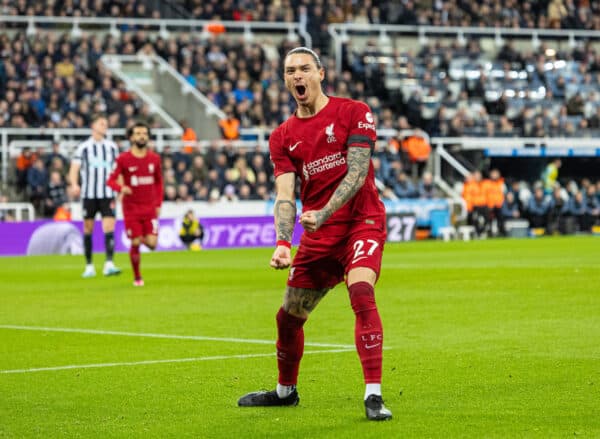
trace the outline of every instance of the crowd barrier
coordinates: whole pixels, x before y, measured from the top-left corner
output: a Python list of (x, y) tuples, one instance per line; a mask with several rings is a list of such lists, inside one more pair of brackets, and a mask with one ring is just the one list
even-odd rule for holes
[[(54, 254), (83, 254), (83, 222), (79, 220), (73, 221), (62, 221), (40, 220), (38, 221), (8, 222), (0, 223), (0, 255), (8, 256)], [(204, 249), (213, 249), (255, 247), (270, 247), (275, 244), (276, 236), (272, 213), (272, 203), (260, 203), (266, 211), (258, 215), (217, 217), (211, 216), (199, 218), (205, 230), (205, 236), (202, 243)], [(387, 219), (388, 241), (393, 242), (414, 240), (417, 228), (425, 226), (431, 230), (431, 236), (437, 236), (439, 229), (449, 224), (450, 218), (447, 200), (405, 200), (387, 204), (388, 215)], [(181, 206), (180, 215), (169, 218), (161, 218), (159, 231), (157, 251), (181, 250), (185, 248), (179, 238), (182, 216), (185, 209)], [(115, 248), (116, 252), (129, 251), (130, 241), (126, 234), (123, 220), (119, 218), (116, 222), (115, 233)], [(104, 252), (104, 237), (99, 220), (95, 226), (93, 236), (93, 247), (96, 252)], [(298, 244), (303, 230), (300, 224), (296, 221), (293, 245)]]
[[(4, 238), (0, 242), (0, 256), (63, 254), (83, 254), (83, 221), (57, 222), (46, 220), (28, 222), (0, 223), (0, 233)], [(268, 216), (255, 217), (208, 218), (201, 220), (205, 230), (203, 248), (209, 249), (255, 247), (273, 246), (276, 240), (273, 218)], [(158, 251), (182, 250), (186, 248), (179, 239), (180, 219), (159, 219)], [(117, 220), (115, 228), (115, 252), (129, 251), (130, 241), (126, 234), (123, 220)], [(104, 236), (99, 221), (93, 231), (93, 247), (95, 252), (104, 252)], [(302, 231), (296, 230), (294, 234), (296, 245)], [(295, 228), (302, 228), (299, 224)]]

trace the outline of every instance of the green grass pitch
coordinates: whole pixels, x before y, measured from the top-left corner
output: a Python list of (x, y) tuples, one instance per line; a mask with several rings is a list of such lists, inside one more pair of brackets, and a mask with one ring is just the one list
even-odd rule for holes
[[(395, 416), (391, 422), (373, 423), (365, 420), (362, 400), (364, 389), (359, 361), (353, 347), (353, 316), (345, 289), (339, 285), (320, 304), (305, 327), (306, 354), (301, 365), (299, 387), (301, 400), (299, 407), (258, 409), (236, 407), (237, 398), (248, 391), (273, 388), (277, 376), (274, 352), (275, 314), (281, 302), (286, 274), (268, 268), (271, 249), (142, 254), (145, 288), (133, 288), (127, 254), (118, 254), (115, 261), (125, 270), (121, 277), (81, 280), (82, 256), (0, 258), (0, 437), (79, 437), (302, 438), (507, 437), (600, 437), (600, 238), (591, 237), (555, 238), (458, 242), (417, 242), (387, 246), (376, 294), (385, 329), (383, 397)], [(103, 255), (95, 255), (97, 270), (101, 269)]]

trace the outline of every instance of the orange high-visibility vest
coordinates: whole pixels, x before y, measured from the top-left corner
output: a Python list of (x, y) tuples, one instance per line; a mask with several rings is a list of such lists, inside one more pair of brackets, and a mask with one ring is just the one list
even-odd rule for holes
[(192, 153), (194, 149), (195, 143), (197, 141), (197, 137), (195, 132), (191, 127), (187, 127), (189, 128), (186, 128), (181, 138), (184, 143), (183, 150), (183, 152), (188, 153)]
[(484, 183), (485, 191), (487, 200), (487, 204), (489, 208), (501, 208), (503, 204), (504, 200), (504, 194), (503, 190), (504, 186), (504, 180), (501, 178), (497, 180), (485, 180)]
[(428, 159), (431, 152), (431, 147), (428, 142), (424, 138), (417, 136), (412, 136), (405, 138), (402, 142), (402, 148), (408, 153), (409, 159), (413, 162), (420, 162), (425, 161)]
[(238, 119), (234, 118), (230, 119), (220, 119), (219, 124), (223, 132), (225, 139), (234, 140), (239, 138), (239, 127), (240, 123)]
[(205, 30), (208, 32), (215, 34), (221, 34), (225, 32), (225, 27), (222, 23), (216, 22), (212, 22), (207, 25), (206, 24)]
[(482, 182), (468, 181), (464, 183), (462, 196), (466, 203), (467, 207), (467, 211), (471, 212), (474, 207), (486, 206), (486, 197)]
[(71, 212), (60, 205), (56, 210), (56, 211), (53, 217), (54, 221), (70, 221), (71, 219)]

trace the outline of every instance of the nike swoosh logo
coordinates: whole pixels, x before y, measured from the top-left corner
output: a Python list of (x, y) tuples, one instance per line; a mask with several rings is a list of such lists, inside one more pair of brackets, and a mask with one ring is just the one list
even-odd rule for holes
[(292, 151), (301, 143), (303, 142), (301, 141), (296, 142), (293, 146), (289, 146), (289, 150)]
[(366, 344), (365, 343), (365, 348), (367, 349), (371, 349), (376, 347), (380, 345), (381, 345), (381, 343), (377, 343), (372, 345)]

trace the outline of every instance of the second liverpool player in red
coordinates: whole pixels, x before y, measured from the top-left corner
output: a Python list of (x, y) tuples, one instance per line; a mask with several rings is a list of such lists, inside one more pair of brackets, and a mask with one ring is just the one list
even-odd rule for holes
[[(139, 245), (143, 244), (152, 249), (156, 249), (158, 234), (158, 220), (163, 197), (163, 182), (160, 156), (147, 148), (150, 134), (150, 129), (146, 124), (138, 122), (129, 128), (127, 133), (131, 146), (130, 150), (119, 155), (116, 161), (116, 166), (106, 184), (121, 194), (124, 219), (127, 236), (131, 239), (130, 256), (131, 263), (134, 274), (134, 286), (143, 286), (144, 282), (141, 275), (140, 266), (141, 258)], [(118, 178), (122, 176), (122, 185)]]

